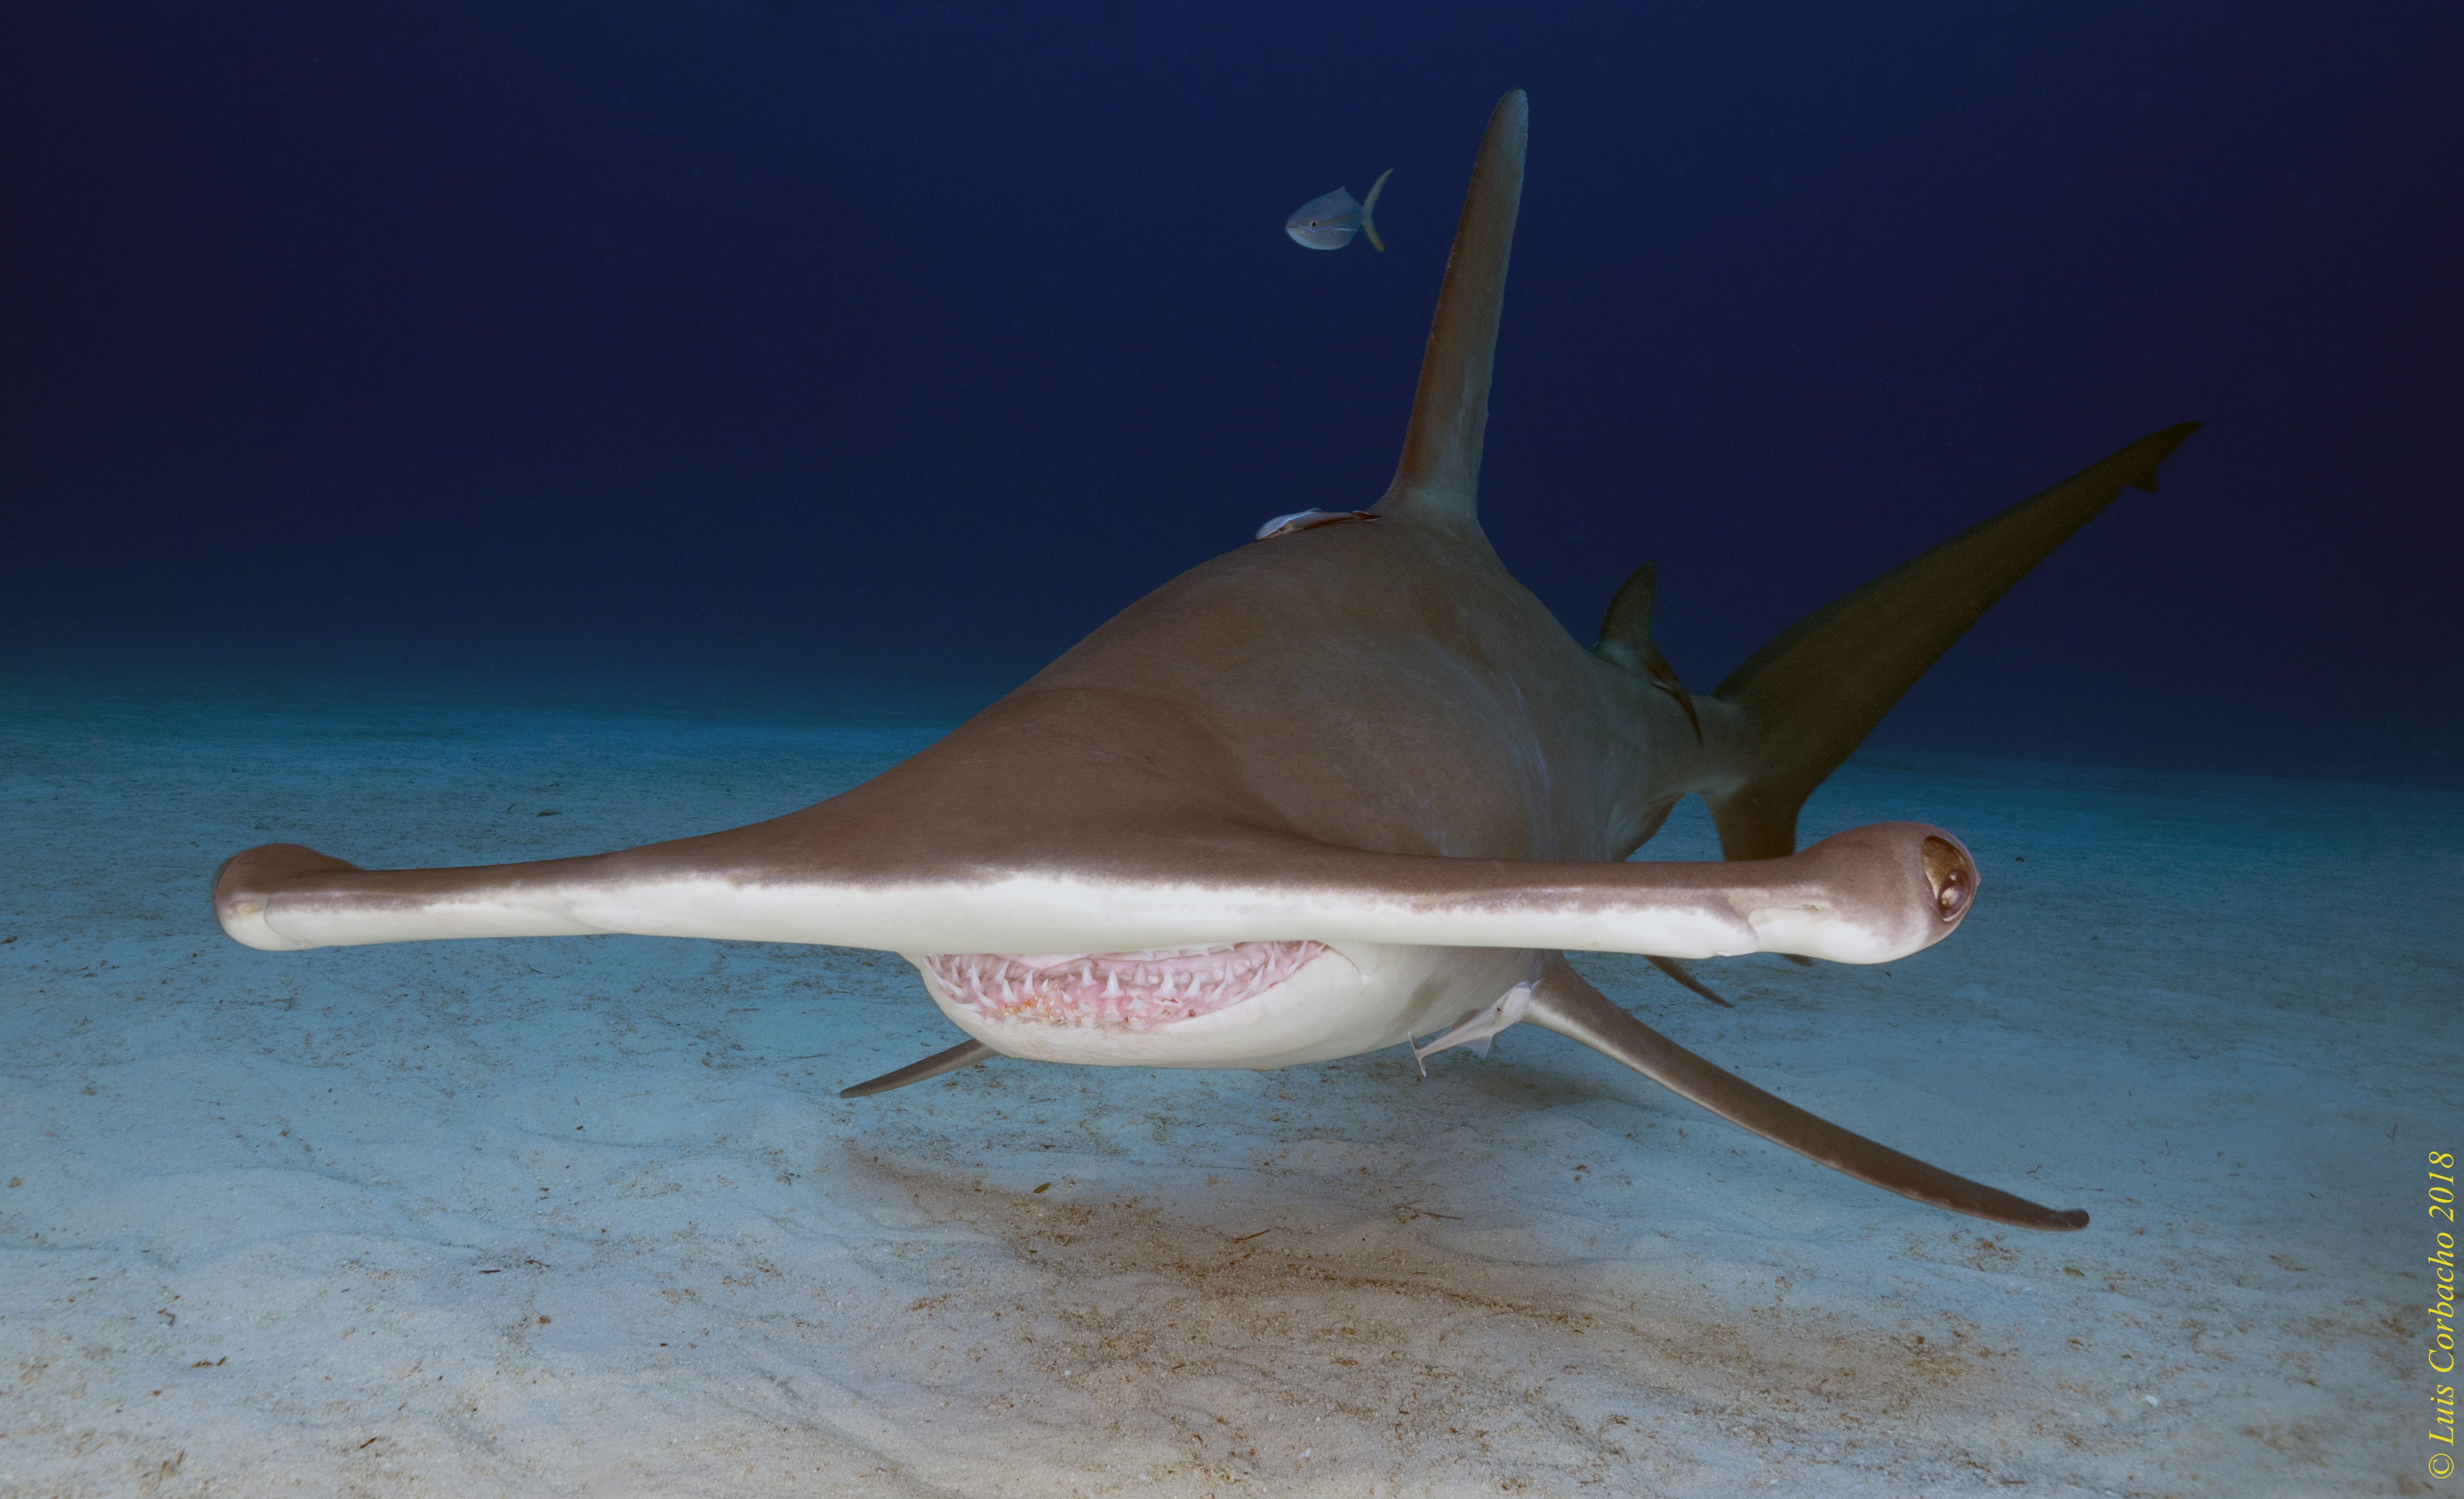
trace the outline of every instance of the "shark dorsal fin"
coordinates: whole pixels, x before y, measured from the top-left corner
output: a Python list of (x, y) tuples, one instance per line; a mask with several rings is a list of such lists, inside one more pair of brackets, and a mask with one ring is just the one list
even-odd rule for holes
[(1375, 509), (1382, 515), (1407, 517), (1477, 536), (1477, 488), (1496, 338), (1523, 179), (1528, 125), (1528, 97), (1519, 89), (1506, 93), (1489, 119), (1456, 233), (1424, 357), (1401, 458), (1390, 489)]

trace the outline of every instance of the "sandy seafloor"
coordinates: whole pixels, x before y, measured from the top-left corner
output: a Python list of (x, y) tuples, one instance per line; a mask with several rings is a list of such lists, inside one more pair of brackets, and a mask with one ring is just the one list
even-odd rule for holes
[[(2035, 1235), (1919, 1208), (1750, 1138), (1567, 1041), (1518, 1028), (1487, 1059), (1449, 1052), (1421, 1084), (1402, 1051), (1270, 1073), (1109, 1070), (1003, 1062), (864, 1102), (835, 1091), (957, 1041), (892, 954), (627, 937), (254, 953), (217, 934), (204, 893), (218, 860), (246, 845), (296, 840), (372, 867), (485, 862), (590, 851), (744, 823), (819, 800), (890, 765), (956, 718), (845, 690), (794, 704), (562, 707), (370, 684), (259, 688), (19, 681), (4, 697), (6, 878), (0, 946), (0, 1493), (14, 1495), (2182, 1494), (2331, 1496), (2427, 1492), (2423, 1154), (2455, 1148), (2461, 797), (2451, 791), (1872, 753), (1850, 764), (1809, 808), (1806, 836), (1892, 817), (1935, 820), (1969, 839), (1987, 873), (1977, 912), (1948, 943), (1883, 971), (1742, 959), (1704, 967), (1740, 1004), (1719, 1012), (1625, 957), (1577, 965), (1652, 1024), (1797, 1103), (1962, 1173), (2095, 1216), (2080, 1234)], [(1698, 807), (1645, 852), (1710, 856)]]

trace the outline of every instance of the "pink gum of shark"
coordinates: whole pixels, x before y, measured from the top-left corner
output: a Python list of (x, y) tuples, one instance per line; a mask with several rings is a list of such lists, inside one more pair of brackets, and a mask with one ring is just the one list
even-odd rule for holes
[(1108, 1027), (1142, 1031), (1247, 1002), (1296, 974), (1326, 950), (1320, 942), (1302, 940), (1243, 943), (1111, 954), (992, 955), (932, 955), (923, 961), (953, 1001), (996, 1023), (1038, 1023), (1081, 1028)]

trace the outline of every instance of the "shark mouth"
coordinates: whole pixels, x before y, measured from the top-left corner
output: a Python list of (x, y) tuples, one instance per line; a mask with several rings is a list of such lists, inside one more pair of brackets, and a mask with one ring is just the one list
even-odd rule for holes
[(1249, 1001), (1294, 975), (1327, 950), (1321, 942), (1303, 940), (1209, 945), (1107, 954), (996, 955), (931, 955), (922, 960), (949, 999), (998, 1024), (1037, 1023), (1086, 1029), (1103, 1027), (1141, 1031), (1217, 1011)]

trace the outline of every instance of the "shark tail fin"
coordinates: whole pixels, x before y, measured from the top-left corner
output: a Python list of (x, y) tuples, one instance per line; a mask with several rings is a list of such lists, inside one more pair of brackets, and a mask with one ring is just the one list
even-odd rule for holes
[(1519, 88), (1503, 96), (1487, 124), (1455, 236), (1424, 355), (1401, 457), (1390, 489), (1375, 509), (1378, 514), (1425, 521), (1461, 534), (1478, 536), (1477, 490), (1495, 344), (1523, 178), (1528, 126), (1528, 98)]
[(1382, 253), (1386, 249), (1375, 224), (1374, 213), (1377, 200), (1394, 168), (1390, 167), (1381, 173), (1363, 201), (1361, 227), (1375, 251)]
[(1801, 620), (1766, 645), (1719, 686), (1715, 694), (1741, 722), (1740, 785), (1706, 798), (1727, 859), (1764, 859), (1792, 853), (1800, 806), (1929, 666), (2010, 587), (2127, 487), (2156, 490), (2159, 464), (2202, 425), (2188, 422), (2157, 431), (2063, 482), (2011, 507)]

